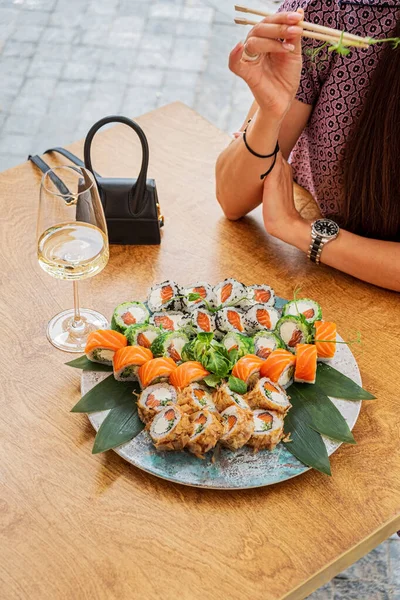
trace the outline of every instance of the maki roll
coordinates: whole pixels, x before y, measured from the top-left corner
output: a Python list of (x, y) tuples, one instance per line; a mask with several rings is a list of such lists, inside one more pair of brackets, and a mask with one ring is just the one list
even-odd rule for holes
[(273, 411), (267, 411), (263, 409), (258, 409), (253, 411), (254, 431), (248, 443), (249, 446), (253, 447), (255, 451), (262, 450), (262, 449), (273, 450), (284, 437), (284, 423), (283, 416)]
[(253, 285), (246, 288), (246, 299), (240, 303), (240, 307), (247, 308), (253, 305), (258, 304), (262, 304), (270, 306), (274, 306), (275, 300), (275, 295), (274, 291), (270, 286), (264, 285)]
[(317, 321), (314, 323), (315, 331), (315, 344), (317, 351), (318, 360), (324, 362), (328, 361), (334, 357), (336, 350), (336, 337), (337, 333), (336, 328), (336, 324), (332, 322)]
[(315, 384), (317, 367), (317, 347), (312, 344), (299, 344), (296, 348), (296, 363), (294, 377), (294, 381), (297, 383), (302, 383)]
[(151, 346), (151, 350), (154, 356), (166, 356), (172, 358), (176, 363), (180, 363), (182, 360), (182, 351), (184, 346), (189, 342), (189, 338), (182, 332), (165, 332), (158, 336)]
[(245, 399), (252, 409), (269, 409), (274, 410), (279, 413), (285, 414), (291, 407), (290, 401), (284, 389), (277, 384), (272, 382), (269, 378), (264, 377), (258, 381), (254, 389), (245, 396)]
[(245, 330), (244, 313), (239, 309), (233, 307), (231, 308), (226, 307), (217, 312), (215, 317), (216, 323), (216, 329), (222, 333), (226, 333), (231, 331), (238, 333), (243, 333)]
[(228, 352), (233, 350), (237, 350), (239, 359), (246, 355), (254, 353), (254, 343), (252, 338), (245, 335), (233, 332), (228, 332), (224, 337), (221, 342), (225, 347)]
[(241, 395), (233, 392), (226, 383), (219, 387), (216, 393), (214, 398), (215, 404), (219, 412), (223, 411), (230, 406), (235, 405), (239, 406), (242, 410), (250, 410), (250, 406)]
[(113, 358), (113, 364), (114, 378), (118, 381), (136, 381), (139, 368), (141, 366), (153, 358), (153, 354), (150, 350), (139, 346), (126, 346), (116, 351)]
[(198, 383), (192, 383), (181, 391), (178, 396), (178, 403), (183, 412), (190, 414), (197, 412), (200, 410), (205, 409), (211, 412), (217, 412), (212, 396), (207, 387)]
[(217, 284), (214, 288), (214, 292), (217, 306), (225, 306), (229, 304), (234, 304), (240, 301), (245, 299), (247, 295), (247, 291), (245, 286), (241, 283), (234, 279), (227, 279)]
[(274, 330), (280, 316), (277, 310), (270, 306), (263, 304), (256, 304), (246, 310), (244, 317), (247, 332), (251, 334), (263, 330)]
[(140, 419), (145, 423), (150, 422), (156, 414), (166, 407), (177, 403), (177, 393), (174, 387), (166, 383), (159, 383), (147, 387), (140, 395), (137, 401), (137, 408)]
[(255, 355), (251, 354), (243, 357), (236, 363), (232, 371), (232, 376), (238, 378), (242, 380), (247, 384), (248, 388), (252, 388), (260, 377), (260, 370), (263, 364), (264, 364), (264, 360)]
[(190, 438), (185, 448), (199, 458), (204, 459), (204, 454), (214, 448), (224, 431), (224, 428), (219, 419), (213, 414), (207, 410), (202, 410), (192, 415), (191, 420), (192, 428)]
[[(215, 297), (212, 286), (207, 283), (197, 282), (184, 287), (181, 291), (183, 296), (182, 302), (185, 310), (190, 311), (200, 308), (206, 308), (215, 306)], [(200, 297), (195, 300), (189, 300), (189, 294), (196, 294)]]
[(153, 314), (150, 318), (150, 323), (154, 326), (162, 329), (168, 331), (176, 331), (181, 330), (187, 327), (190, 322), (190, 316), (180, 311), (174, 311), (170, 312), (157, 312)]
[(135, 301), (131, 302), (126, 302), (118, 305), (114, 311), (111, 322), (111, 328), (122, 333), (125, 333), (129, 326), (147, 323), (150, 315), (148, 310), (144, 304), (140, 302)]
[(172, 405), (164, 408), (156, 415), (151, 423), (147, 425), (151, 439), (157, 450), (164, 451), (178, 451), (183, 449), (188, 442), (192, 431), (192, 427), (188, 416), (180, 411), (179, 407)]
[(242, 409), (236, 405), (232, 405), (225, 409), (221, 414), (222, 422), (224, 429), (223, 433), (220, 439), (221, 444), (232, 450), (236, 450), (244, 446), (250, 439), (254, 431), (254, 423), (253, 416), (251, 411)]
[(254, 353), (261, 358), (266, 359), (269, 355), (272, 352), (278, 348), (284, 348), (285, 346), (283, 342), (278, 335), (272, 332), (264, 331), (256, 333), (253, 339), (254, 343)]
[(142, 325), (134, 325), (128, 328), (125, 332), (127, 338), (130, 345), (139, 345), (145, 348), (150, 349), (151, 345), (160, 334), (161, 330), (160, 328), (150, 324), (146, 324)]
[(273, 383), (277, 383), (283, 387), (291, 383), (293, 377), (296, 359), (292, 353), (284, 349), (277, 349), (271, 353), (267, 359), (263, 363), (260, 370), (260, 374), (262, 378), (269, 378)]
[(168, 381), (172, 373), (177, 367), (176, 363), (169, 357), (164, 357), (160, 358), (155, 358), (147, 362), (140, 367), (138, 371), (138, 380), (142, 389), (143, 389), (153, 384)]
[(291, 315), (296, 316), (302, 315), (308, 323), (313, 323), (317, 320), (322, 320), (322, 310), (319, 304), (311, 299), (305, 298), (300, 299), (294, 300), (287, 303), (283, 308), (283, 316)]
[(179, 310), (181, 307), (180, 292), (178, 285), (174, 281), (168, 280), (162, 283), (156, 284), (151, 287), (147, 301), (148, 306), (151, 312), (158, 312), (164, 310)]
[(112, 365), (114, 355), (117, 350), (126, 346), (128, 342), (126, 337), (122, 334), (113, 330), (97, 330), (89, 334), (85, 349), (85, 354), (90, 361), (108, 365)]
[(302, 316), (285, 316), (278, 320), (276, 327), (276, 332), (283, 341), (287, 349), (294, 353), (297, 344), (303, 344), (309, 342), (310, 332), (309, 327)]
[(170, 382), (173, 386), (180, 390), (182, 390), (188, 386), (192, 383), (203, 380), (207, 376), (210, 374), (202, 365), (200, 362), (192, 361), (188, 361), (178, 366), (171, 375)]
[(195, 332), (200, 333), (205, 332), (207, 333), (214, 332), (216, 328), (215, 321), (215, 315), (211, 313), (208, 310), (201, 308), (192, 311), (191, 315), (191, 325)]

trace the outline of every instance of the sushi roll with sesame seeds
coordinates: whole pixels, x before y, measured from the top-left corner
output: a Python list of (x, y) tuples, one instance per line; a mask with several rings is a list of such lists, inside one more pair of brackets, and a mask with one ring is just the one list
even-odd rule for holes
[(286, 349), (294, 353), (297, 344), (304, 344), (308, 343), (310, 336), (310, 327), (302, 316), (289, 315), (280, 318), (276, 325), (275, 331), (285, 344)]
[(147, 425), (150, 436), (156, 449), (162, 451), (178, 451), (183, 449), (187, 444), (190, 438), (192, 432), (192, 428), (189, 417), (184, 413), (175, 404), (164, 408), (155, 416), (151, 423)]
[(150, 318), (150, 323), (156, 327), (169, 332), (181, 330), (186, 330), (186, 329), (190, 323), (190, 315), (184, 313), (180, 311), (176, 311), (166, 312), (163, 311), (154, 313)]
[(194, 332), (199, 333), (208, 333), (215, 332), (216, 327), (215, 320), (215, 315), (211, 313), (208, 310), (201, 308), (191, 311), (191, 325)]
[(137, 406), (139, 417), (144, 423), (148, 423), (153, 419), (156, 414), (166, 407), (177, 403), (177, 392), (173, 386), (166, 383), (157, 383), (146, 388), (140, 395), (137, 401)]
[(256, 304), (264, 304), (268, 306), (274, 306), (275, 302), (275, 292), (270, 286), (266, 285), (253, 285), (247, 287), (246, 299), (240, 303), (240, 307), (244, 309), (252, 306)]
[(237, 357), (240, 358), (248, 354), (254, 354), (254, 342), (252, 338), (245, 335), (233, 332), (228, 332), (224, 337), (221, 342), (225, 347), (228, 352), (235, 350), (238, 352)]
[(282, 314), (285, 316), (291, 315), (292, 316), (297, 316), (302, 315), (309, 324), (311, 324), (318, 320), (322, 320), (322, 310), (320, 305), (316, 302), (310, 299), (306, 298), (301, 298), (289, 302), (284, 305)]
[(155, 357), (162, 356), (171, 357), (178, 365), (182, 360), (182, 352), (183, 348), (189, 341), (188, 336), (183, 333), (178, 331), (179, 332), (165, 332), (158, 336), (151, 346), (151, 351)]
[(254, 345), (254, 353), (261, 358), (266, 359), (269, 355), (272, 352), (278, 348), (285, 348), (285, 344), (283, 342), (277, 334), (269, 331), (260, 331), (254, 335), (253, 341)]
[(221, 413), (222, 423), (224, 427), (223, 433), (220, 439), (221, 444), (231, 450), (237, 450), (247, 444), (254, 431), (254, 421), (252, 412), (248, 410), (244, 410), (236, 405), (231, 405)]
[(208, 388), (205, 385), (195, 382), (183, 389), (178, 395), (178, 403), (184, 413), (185, 412), (191, 414), (203, 409), (216, 413), (217, 409), (214, 403), (212, 395)]
[(204, 459), (204, 455), (209, 451), (214, 448), (224, 431), (224, 427), (217, 416), (205, 409), (195, 413), (191, 417), (191, 434), (186, 446), (187, 450), (199, 458)]
[(230, 406), (235, 405), (239, 406), (242, 410), (250, 410), (250, 406), (241, 395), (233, 391), (229, 387), (226, 383), (219, 387), (214, 397), (214, 401), (217, 408), (220, 413)]
[(257, 409), (253, 411), (254, 432), (246, 445), (253, 447), (255, 451), (266, 449), (272, 451), (284, 437), (284, 421), (282, 415), (272, 410)]
[(174, 281), (168, 280), (166, 281), (155, 285), (151, 287), (147, 301), (148, 307), (152, 313), (159, 312), (163, 310), (177, 311), (181, 309), (181, 294), (178, 286)]
[[(204, 308), (215, 307), (215, 295), (212, 287), (210, 284), (202, 282), (199, 282), (190, 284), (181, 289), (183, 308), (189, 312), (199, 308)], [(192, 299), (194, 295), (199, 297)]]
[(145, 305), (140, 302), (134, 301), (132, 302), (126, 302), (118, 305), (114, 311), (111, 322), (111, 328), (125, 334), (129, 326), (145, 324), (149, 321), (149, 312)]
[(226, 279), (219, 283), (214, 287), (214, 291), (216, 304), (218, 306), (234, 305), (239, 302), (245, 300), (247, 293), (246, 287), (241, 283), (234, 279)]
[(246, 394), (245, 399), (252, 409), (260, 408), (261, 409), (269, 409), (284, 414), (291, 408), (290, 400), (284, 389), (278, 384), (265, 377), (258, 381), (253, 390)]
[(256, 333), (261, 330), (266, 330), (270, 331), (274, 330), (280, 316), (279, 312), (274, 308), (268, 305), (262, 304), (255, 304), (244, 312), (244, 319), (246, 331), (250, 334)]
[(215, 316), (216, 322), (216, 328), (220, 333), (225, 334), (229, 332), (241, 333), (245, 332), (245, 328), (244, 315), (243, 311), (234, 307), (225, 307), (218, 311)]
[(126, 330), (125, 334), (127, 338), (130, 345), (134, 346), (138, 345), (149, 349), (155, 340), (162, 332), (160, 328), (150, 324), (146, 324), (142, 325), (135, 325), (131, 326)]

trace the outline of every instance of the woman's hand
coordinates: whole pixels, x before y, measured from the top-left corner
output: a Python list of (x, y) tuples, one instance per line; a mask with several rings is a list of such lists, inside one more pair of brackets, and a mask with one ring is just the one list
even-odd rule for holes
[[(297, 25), (304, 17), (304, 12), (300, 8), (298, 12), (286, 13), (278, 13), (266, 18), (251, 30), (244, 45), (240, 42), (230, 54), (229, 64), (230, 70), (247, 82), (261, 111), (273, 116), (282, 119), (291, 105), (299, 86), (302, 65), (301, 40), (302, 28)], [(260, 54), (260, 59), (255, 62), (247, 61), (245, 51), (251, 55)], [(277, 41), (282, 38), (285, 42)]]

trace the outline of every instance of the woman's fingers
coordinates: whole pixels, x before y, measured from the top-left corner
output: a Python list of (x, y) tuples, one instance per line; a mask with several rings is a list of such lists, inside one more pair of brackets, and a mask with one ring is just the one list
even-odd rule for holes
[(261, 23), (255, 26), (250, 32), (247, 39), (250, 40), (254, 37), (260, 38), (277, 39), (285, 39), (291, 37), (301, 36), (303, 29), (297, 25), (277, 24), (273, 24), (261, 22)]
[(295, 49), (293, 43), (287, 44), (288, 43), (283, 44), (282, 42), (276, 40), (259, 37), (253, 37), (253, 36), (247, 40), (245, 44), (245, 49), (248, 54), (253, 55), (271, 53), (286, 53)]

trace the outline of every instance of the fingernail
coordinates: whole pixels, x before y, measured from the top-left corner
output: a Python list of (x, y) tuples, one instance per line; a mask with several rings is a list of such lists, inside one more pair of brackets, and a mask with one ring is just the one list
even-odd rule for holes
[(292, 44), (285, 42), (283, 42), (282, 45), (283, 48), (291, 52), (295, 50), (295, 46)]
[(241, 41), (239, 41), (237, 45), (234, 47), (233, 52), (235, 52), (239, 51), (239, 49), (243, 46), (243, 42)]
[(303, 30), (302, 29), (301, 27), (295, 26), (290, 26), (289, 28), (288, 26), (287, 32), (288, 34), (297, 35), (301, 35)]

